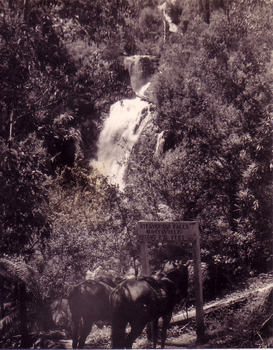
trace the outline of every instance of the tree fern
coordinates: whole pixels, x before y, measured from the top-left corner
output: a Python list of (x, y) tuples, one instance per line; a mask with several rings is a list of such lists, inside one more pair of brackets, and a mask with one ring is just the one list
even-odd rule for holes
[(20, 258), (13, 259), (11, 258), (0, 258), (0, 277), (4, 278), (10, 281), (16, 282), (20, 282), (24, 283), (26, 287), (31, 293), (35, 297), (36, 301), (42, 301), (42, 296), (40, 292), (40, 288), (37, 282), (38, 278), (37, 273), (32, 267), (27, 264)]
[(4, 283), (2, 284), (9, 293), (7, 297), (8, 301), (11, 301), (12, 307), (7, 307), (7, 303), (2, 309), (2, 318), (0, 321), (0, 326), (1, 342), (2, 346), (12, 346), (9, 343), (14, 336), (20, 334), (20, 347), (28, 347), (30, 344), (30, 339), (28, 331), (36, 323), (35, 316), (33, 318), (28, 311), (27, 302), (30, 298), (29, 297), (31, 294), (32, 310), (37, 311), (37, 306), (42, 307), (43, 303), (42, 293), (40, 291), (39, 284), (37, 283), (38, 279), (38, 275), (34, 269), (23, 261), (21, 257), (15, 258), (9, 257), (11, 258), (0, 258), (0, 277)]
[(0, 320), (0, 331), (1, 337), (5, 338), (9, 338), (10, 336), (18, 331), (19, 325), (18, 316), (18, 312), (17, 308), (12, 308), (6, 316)]

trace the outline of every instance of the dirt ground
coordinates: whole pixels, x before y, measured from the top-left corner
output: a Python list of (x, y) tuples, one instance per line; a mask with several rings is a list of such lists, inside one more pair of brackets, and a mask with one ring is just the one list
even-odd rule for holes
[[(179, 348), (180, 349), (187, 348), (187, 349), (195, 347), (196, 339), (196, 334), (193, 330), (177, 337), (168, 337), (166, 341), (165, 348), (168, 349), (175, 349)], [(86, 349), (111, 349), (110, 341), (108, 342), (99, 341), (96, 343), (91, 335), (87, 339), (85, 346)], [(146, 337), (142, 336), (133, 344), (133, 349), (151, 349), (153, 344), (147, 341)], [(60, 343), (60, 348), (67, 349), (72, 349), (72, 340), (61, 340)], [(160, 348), (160, 342), (157, 347)]]
[[(198, 348), (225, 348), (225, 346), (221, 346), (221, 336), (223, 337), (221, 326), (227, 323), (225, 319), (221, 320), (221, 316), (224, 318), (235, 312), (237, 315), (241, 308), (241, 317), (246, 313), (245, 317), (251, 317), (247, 310), (254, 310), (259, 309), (268, 295), (273, 289), (273, 273), (259, 275), (259, 276), (250, 279), (234, 292), (228, 294), (223, 298), (212, 301), (204, 305), (205, 323), (206, 332), (210, 334), (209, 336), (210, 340), (202, 344), (198, 344), (195, 329), (195, 309), (193, 308), (188, 311), (188, 320), (184, 320), (186, 316), (185, 312), (176, 313), (173, 317), (171, 326), (168, 330), (165, 348), (169, 349)], [(98, 327), (95, 325), (87, 339), (85, 349), (111, 349), (111, 330), (109, 326)], [(145, 332), (136, 341), (133, 345), (133, 349), (147, 349), (152, 348), (152, 344), (148, 342)], [(72, 349), (72, 340), (61, 340), (56, 348), (68, 349)], [(212, 331), (211, 320), (213, 323), (215, 318), (217, 321), (218, 329)], [(236, 326), (240, 326), (235, 324), (234, 327), (236, 331)], [(248, 302), (248, 309), (245, 308)], [(160, 348), (160, 341), (157, 347)], [(211, 346), (211, 344), (216, 344), (216, 346)], [(230, 329), (231, 334), (234, 330)], [(260, 346), (264, 348), (269, 346)], [(259, 329), (258, 323), (256, 328)]]

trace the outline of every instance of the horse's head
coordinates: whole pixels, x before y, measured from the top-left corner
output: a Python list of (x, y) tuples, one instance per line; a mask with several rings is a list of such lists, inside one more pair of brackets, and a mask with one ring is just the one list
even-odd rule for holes
[(174, 268), (171, 270), (166, 274), (168, 279), (171, 280), (179, 291), (180, 294), (182, 298), (186, 298), (188, 293), (188, 265), (187, 263), (185, 264), (181, 264), (176, 268)]

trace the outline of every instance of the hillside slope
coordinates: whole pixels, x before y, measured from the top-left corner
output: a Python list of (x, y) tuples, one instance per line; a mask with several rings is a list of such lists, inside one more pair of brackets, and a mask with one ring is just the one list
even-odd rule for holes
[(169, 337), (167, 343), (167, 347), (212, 348), (267, 348), (273, 346), (273, 321), (272, 317), (273, 313), (273, 273), (263, 274), (248, 280), (237, 290), (225, 296), (224, 298), (213, 301), (204, 305), (205, 322), (206, 330), (206, 342), (203, 344), (196, 344), (195, 321), (194, 319), (195, 313), (194, 309), (188, 311), (188, 322), (185, 317), (185, 313), (179, 313), (174, 316), (172, 322), (173, 326), (169, 331)]

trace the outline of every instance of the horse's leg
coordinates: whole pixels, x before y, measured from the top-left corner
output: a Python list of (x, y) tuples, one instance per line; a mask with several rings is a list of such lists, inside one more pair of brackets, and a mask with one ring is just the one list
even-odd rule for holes
[(146, 325), (147, 321), (144, 320), (143, 322), (142, 320), (139, 322), (132, 322), (130, 323), (131, 327), (130, 333), (127, 335), (125, 344), (126, 349), (131, 349), (134, 342), (141, 334)]
[(125, 320), (121, 320), (118, 318), (113, 320), (112, 321), (112, 348), (115, 349), (124, 349), (125, 347), (125, 338), (127, 321)]
[(152, 337), (153, 335), (152, 330), (152, 326), (151, 322), (148, 322), (147, 325), (147, 339), (148, 341), (152, 341)]
[(153, 333), (153, 348), (156, 349), (157, 342), (158, 336), (158, 319), (155, 319), (153, 322), (153, 327), (152, 325)]
[(80, 331), (79, 345), (79, 349), (83, 349), (84, 347), (85, 341), (91, 330), (93, 323), (93, 321), (87, 318), (83, 318), (83, 323), (82, 327)]
[(76, 316), (72, 316), (72, 335), (72, 347), (73, 349), (77, 349), (78, 343), (78, 337), (80, 321), (80, 316), (78, 315)]
[(163, 349), (165, 345), (167, 329), (171, 319), (171, 314), (169, 315), (165, 315), (163, 318), (162, 330), (161, 341), (161, 348)]

